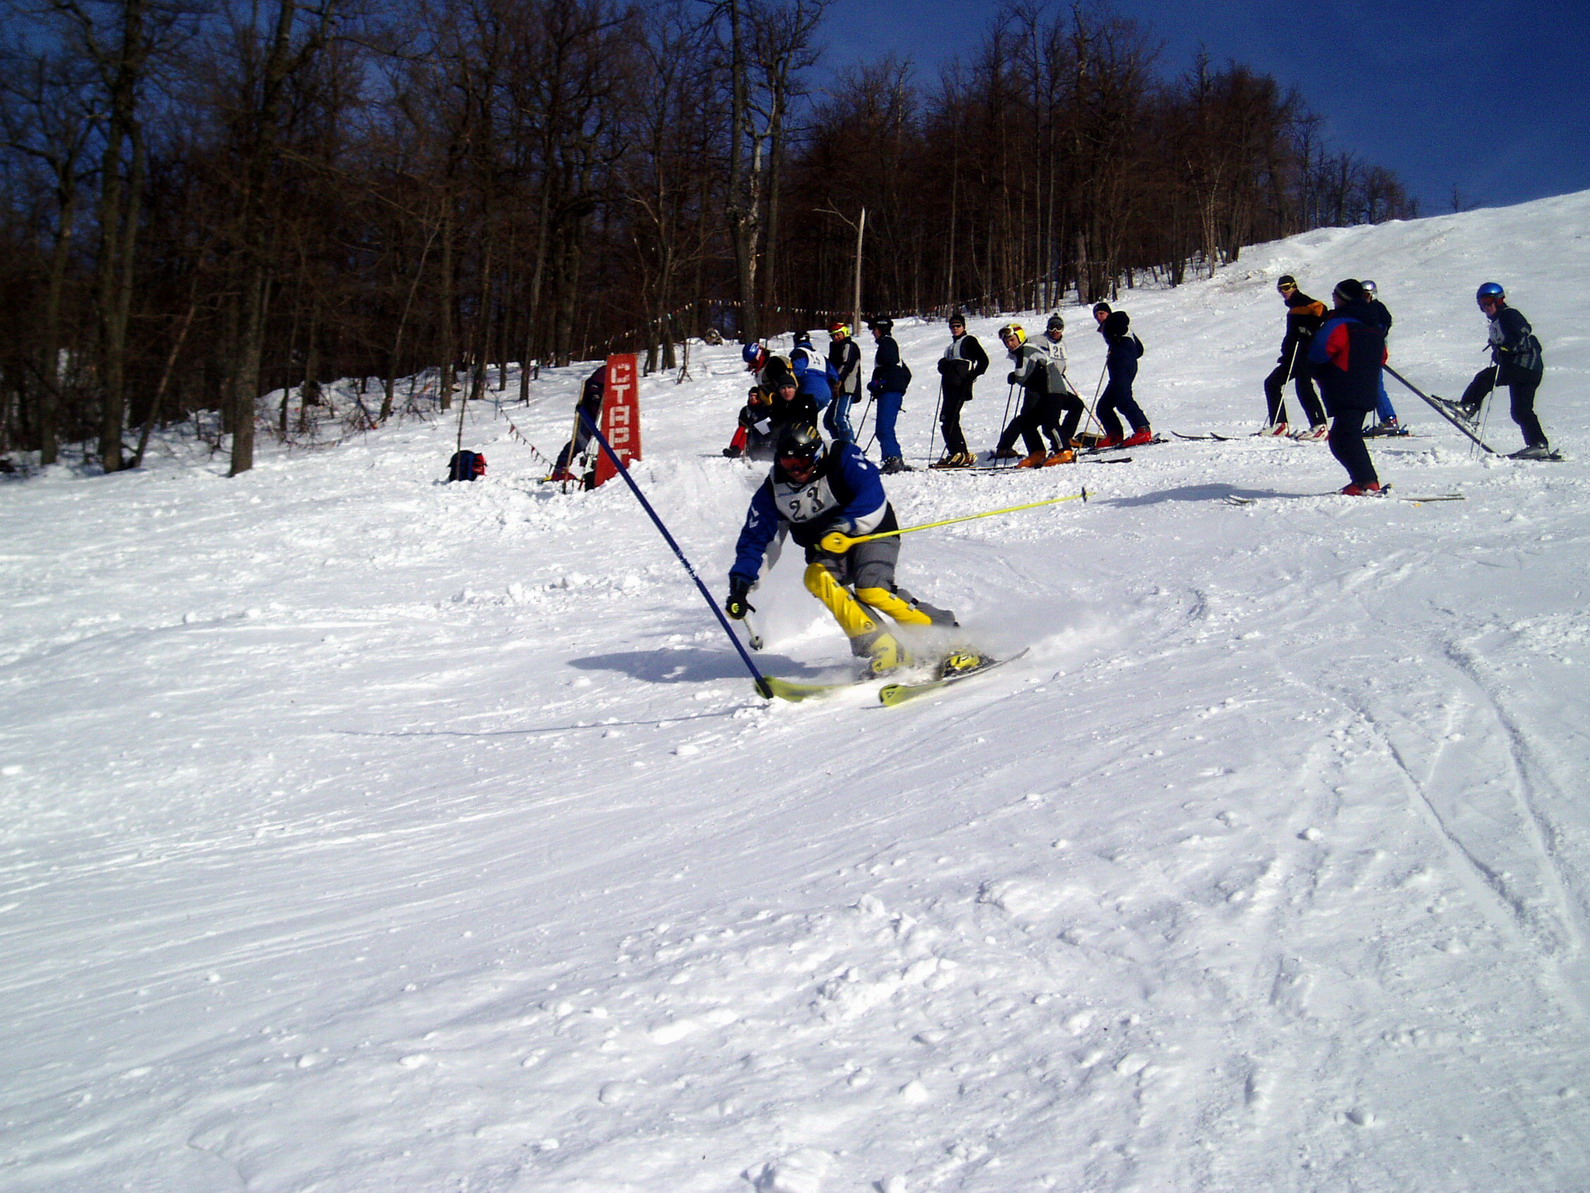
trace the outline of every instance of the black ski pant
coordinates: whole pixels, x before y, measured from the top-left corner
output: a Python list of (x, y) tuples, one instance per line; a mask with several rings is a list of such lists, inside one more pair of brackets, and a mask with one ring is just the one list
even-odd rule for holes
[(1285, 383), (1290, 379), (1295, 382), (1296, 396), (1311, 426), (1318, 426), (1326, 421), (1326, 415), (1312, 379), (1305, 367), (1299, 368), (1294, 376), (1289, 365), (1281, 364), (1265, 379), (1264, 390), (1266, 395), (1269, 421), (1271, 425), (1288, 422), (1284, 394)]
[(973, 397), (970, 390), (945, 386), (942, 393), (940, 423), (947, 455), (967, 454), (969, 450), (960, 421), (963, 406)]
[(1130, 381), (1111, 379), (1096, 408), (1096, 416), (1107, 437), (1118, 438), (1124, 436), (1120, 415), (1124, 415), (1134, 431), (1146, 429), (1151, 425), (1134, 399)]
[(1012, 424), (1019, 432), (1029, 454), (1057, 452), (1069, 446), (1085, 412), (1085, 407), (1080, 398), (1071, 393), (1059, 394), (1044, 393), (1034, 394), (1029, 391), (1024, 399), (1020, 412)]
[(1051, 400), (1054, 405), (1054, 416), (1059, 425), (1055, 433), (1058, 440), (1057, 450), (1070, 448), (1076, 437), (1082, 420), (1086, 413), (1086, 405), (1078, 395), (1071, 391), (1057, 395), (1052, 395)]
[[(1520, 428), (1527, 446), (1549, 446), (1548, 440), (1534, 411), (1534, 400), (1542, 375), (1538, 373), (1509, 373), (1505, 381), (1511, 397), (1510, 413), (1513, 420)], [(1467, 407), (1477, 407), (1493, 390), (1497, 382), (1500, 370), (1494, 366), (1478, 372), (1464, 392), (1460, 403)]]
[(1362, 486), (1378, 483), (1378, 477), (1364, 439), (1363, 424), (1369, 411), (1361, 409), (1337, 409), (1334, 415), (1327, 442), (1333, 455), (1347, 471), (1353, 483)]
[(996, 453), (1010, 451), (1017, 438), (1021, 438), (1029, 454), (1044, 451), (1044, 443), (1039, 431), (1041, 415), (1038, 408), (1044, 396), (1023, 388), (1021, 402), (1016, 415), (1003, 430), (996, 445)]

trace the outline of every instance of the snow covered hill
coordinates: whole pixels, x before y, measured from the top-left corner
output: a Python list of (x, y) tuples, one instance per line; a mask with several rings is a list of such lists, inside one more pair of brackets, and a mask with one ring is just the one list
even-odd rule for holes
[[(0, 485), (0, 948), (0, 1188), (7, 1192), (730, 1193), (1311, 1190), (1540, 1192), (1590, 1189), (1590, 626), (1588, 618), (1590, 193), (1505, 209), (1307, 235), (1250, 250), (1210, 281), (1122, 298), (1147, 346), (1137, 393), (1158, 430), (1243, 436), (1142, 448), (1132, 462), (983, 476), (914, 472), (888, 485), (903, 522), (916, 524), (1088, 490), (1089, 499), (916, 533), (904, 539), (899, 580), (1019, 662), (943, 695), (884, 710), (869, 687), (801, 705), (764, 703), (694, 587), (624, 486), (561, 494), (509, 425), (550, 455), (564, 438), (584, 367), (542, 374), (530, 405), (474, 406), (465, 439), (491, 459), (484, 481), (439, 485), (457, 433), (453, 422), (395, 424), (334, 452), (271, 456), (239, 479), (173, 438), (145, 471), (96, 478), (65, 468)], [(1392, 393), (1415, 437), (1373, 446), (1381, 475), (1407, 494), (1460, 490), (1466, 501), (1432, 504), (1317, 496), (1346, 479), (1322, 445), (1253, 439), (1282, 326), (1273, 280), (1285, 271), (1322, 299), (1341, 276), (1373, 276), (1397, 318), (1391, 353), (1405, 376), (1450, 397), (1485, 360), (1475, 285), (1500, 280), (1546, 345), (1540, 414), (1566, 464), (1482, 458), (1410, 393)], [(721, 458), (745, 384), (735, 349), (695, 349), (691, 381), (646, 380), (640, 484), (718, 596), (757, 468)], [(842, 638), (785, 560), (758, 593), (770, 673), (817, 677), (849, 665)], [(941, 325), (901, 323), (896, 333), (918, 378), (901, 425), (910, 450), (928, 456)], [(1067, 307), (1073, 378), (1090, 397), (1103, 353), (1084, 309)], [(965, 418), (975, 446), (991, 446), (1006, 399), (998, 364)], [(1502, 402), (1484, 432), (1504, 452), (1520, 445)], [(1284, 495), (1236, 508), (1226, 495)], [(997, 319), (971, 325), (991, 349)]]

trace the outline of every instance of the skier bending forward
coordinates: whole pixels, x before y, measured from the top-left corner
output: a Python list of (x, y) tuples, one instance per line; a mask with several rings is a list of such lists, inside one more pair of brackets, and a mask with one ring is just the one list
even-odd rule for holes
[[(831, 612), (849, 638), (853, 654), (870, 659), (871, 670), (878, 675), (915, 662), (892, 629), (901, 626), (958, 626), (953, 614), (918, 601), (893, 582), (900, 540), (896, 534), (855, 544), (838, 553), (823, 549), (822, 539), (836, 530), (851, 538), (899, 529), (897, 519), (884, 491), (879, 470), (854, 443), (840, 442), (829, 448), (812, 425), (791, 425), (780, 434), (773, 470), (752, 498), (738, 542), (725, 609), (731, 617), (743, 619), (767, 549), (784, 523), (806, 554), (805, 587)], [(977, 656), (962, 660), (956, 654), (956, 667), (969, 665)]]

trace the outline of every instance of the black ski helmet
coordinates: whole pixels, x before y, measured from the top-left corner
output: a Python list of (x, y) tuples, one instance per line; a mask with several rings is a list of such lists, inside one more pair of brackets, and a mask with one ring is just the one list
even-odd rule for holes
[(1338, 297), (1345, 302), (1357, 302), (1362, 301), (1367, 297), (1367, 293), (1362, 283), (1354, 278), (1347, 278), (1339, 282), (1333, 289), (1333, 299)]
[(878, 316), (868, 321), (868, 325), (869, 329), (880, 332), (885, 335), (892, 334), (893, 320), (886, 316)]
[(798, 384), (791, 362), (786, 356), (769, 356), (758, 376), (759, 384), (768, 390), (775, 390), (781, 386)]
[(804, 484), (812, 478), (824, 457), (826, 446), (817, 428), (809, 423), (796, 423), (784, 427), (777, 439), (775, 447), (775, 472), (785, 479)]
[(1046, 330), (1058, 330), (1063, 332), (1065, 326), (1063, 318), (1057, 312), (1049, 317), (1046, 324)]

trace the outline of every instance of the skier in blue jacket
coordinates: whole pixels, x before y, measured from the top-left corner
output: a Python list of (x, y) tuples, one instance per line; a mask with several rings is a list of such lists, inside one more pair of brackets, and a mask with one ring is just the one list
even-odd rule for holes
[(827, 446), (813, 424), (789, 426), (780, 436), (773, 469), (752, 498), (737, 544), (725, 608), (731, 617), (742, 619), (750, 608), (747, 597), (756, 584), (766, 553), (782, 528), (806, 551), (805, 588), (829, 610), (846, 634), (855, 655), (869, 659), (873, 673), (882, 674), (915, 661), (896, 633), (899, 626), (957, 626), (953, 614), (919, 601), (895, 584), (894, 575), (900, 548), (899, 535), (888, 534), (834, 552), (823, 545), (824, 536), (836, 531), (850, 538), (897, 530), (900, 526), (885, 493), (879, 470), (853, 442)]
[(896, 434), (896, 425), (903, 406), (904, 395), (913, 375), (901, 359), (898, 345), (892, 335), (893, 320), (886, 317), (878, 317), (868, 322), (877, 346), (874, 371), (867, 387), (878, 403), (876, 430), (880, 451), (883, 457), (881, 468), (885, 474), (913, 470), (903, 459), (903, 453)]

